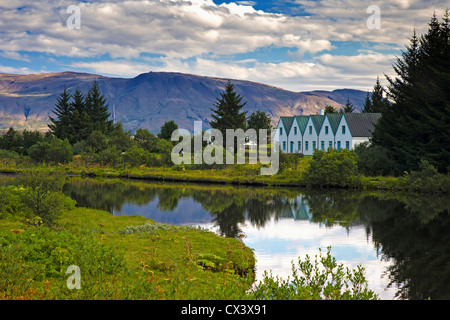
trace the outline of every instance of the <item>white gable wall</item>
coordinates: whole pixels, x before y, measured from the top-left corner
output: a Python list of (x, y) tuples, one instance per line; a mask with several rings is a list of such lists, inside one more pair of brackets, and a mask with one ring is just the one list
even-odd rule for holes
[(307, 124), (303, 137), (303, 154), (307, 155), (311, 155), (313, 154), (314, 146), (316, 147), (314, 148), (319, 148), (317, 141), (318, 135), (316, 131), (311, 117), (310, 117), (307, 123)]
[[(288, 139), (289, 141), (288, 152), (291, 153), (291, 142), (292, 144), (292, 152), (294, 153), (298, 153), (302, 152), (301, 148), (302, 138), (301, 132), (296, 119), (294, 118), (293, 124), (292, 124)], [(300, 143), (300, 150), (299, 147), (299, 141)]]
[(334, 148), (335, 137), (328, 119), (326, 116), (319, 134), (318, 141), (318, 146), (317, 146), (321, 151), (322, 149), (322, 141), (323, 143), (323, 150), (327, 150), (330, 146)]
[[(274, 141), (278, 141), (278, 142), (280, 146), (280, 150), (283, 152), (287, 152), (288, 150), (288, 144), (287, 142), (288, 138), (288, 134), (285, 129), (283, 125), (283, 123), (280, 119), (276, 128), (276, 130), (274, 134)], [(280, 133), (282, 130), (282, 132), (280, 135)], [(281, 131), (280, 131), (280, 127), (281, 129)]]
[[(353, 138), (351, 134), (350, 130), (346, 121), (345, 116), (343, 116), (340, 122), (335, 135), (335, 143), (334, 147), (335, 149), (339, 149), (339, 144), (341, 149), (347, 147), (347, 144), (350, 151), (353, 147)], [(343, 130), (344, 127), (344, 132)]]

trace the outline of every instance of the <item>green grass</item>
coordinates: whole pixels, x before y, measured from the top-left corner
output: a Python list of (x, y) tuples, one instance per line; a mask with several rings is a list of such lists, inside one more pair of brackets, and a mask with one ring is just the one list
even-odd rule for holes
[[(236, 239), (221, 237), (211, 232), (191, 227), (171, 226), (156, 223), (141, 216), (113, 216), (104, 211), (82, 208), (77, 208), (64, 213), (57, 228), (46, 231), (37, 231), (32, 227), (27, 227), (12, 219), (0, 221), (0, 244), (7, 242), (9, 246), (0, 246), (0, 253), (6, 266), (0, 274), (16, 266), (17, 282), (0, 284), (0, 298), (7, 299), (243, 299), (253, 280), (255, 260), (252, 250)], [(82, 289), (70, 290), (66, 288), (66, 281), (69, 276), (64, 273), (68, 265), (80, 263)], [(61, 255), (55, 256), (59, 252), (63, 252), (65, 261), (61, 266), (55, 267)], [(51, 267), (52, 273), (36, 276)], [(71, 245), (70, 242), (79, 241), (84, 245)], [(216, 262), (213, 266), (205, 265), (205, 261)], [(10, 279), (11, 272), (2, 275), (6, 279)], [(39, 233), (39, 239), (34, 238), (32, 233)], [(7, 252), (12, 245), (16, 250)]]

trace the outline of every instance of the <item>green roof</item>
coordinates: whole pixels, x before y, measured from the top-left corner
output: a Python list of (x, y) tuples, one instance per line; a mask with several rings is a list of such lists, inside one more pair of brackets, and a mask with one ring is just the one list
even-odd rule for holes
[(332, 129), (333, 134), (336, 134), (338, 127), (342, 117), (343, 113), (327, 113), (326, 116), (327, 117), (329, 122)]
[(311, 115), (311, 118), (317, 133), (318, 135), (320, 131), (320, 130), (325, 119), (325, 115)]
[(294, 117), (299, 127), (300, 133), (303, 135), (306, 129), (307, 124), (309, 119), (309, 116), (296, 116)]
[(286, 134), (289, 134), (294, 118), (295, 117), (289, 117), (281, 116), (280, 119), (281, 120), (286, 132)]

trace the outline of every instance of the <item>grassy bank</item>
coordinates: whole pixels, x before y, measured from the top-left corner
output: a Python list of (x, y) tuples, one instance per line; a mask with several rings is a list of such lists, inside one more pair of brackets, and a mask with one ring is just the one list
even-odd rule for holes
[[(25, 226), (16, 219), (0, 219), (0, 250), (2, 269), (0, 273), (0, 299), (242, 299), (252, 283), (255, 261), (252, 250), (236, 239), (220, 237), (211, 232), (191, 227), (173, 226), (159, 224), (140, 216), (112, 216), (107, 212), (82, 208), (64, 211), (57, 228), (35, 227)], [(69, 290), (66, 284), (69, 274), (65, 273), (69, 265), (80, 266), (82, 290)]]
[[(236, 166), (220, 169), (197, 169), (153, 167), (115, 168), (100, 165), (82, 166), (71, 164), (54, 166), (36, 165), (32, 168), (43, 168), (57, 171), (61, 170), (67, 174), (74, 175), (94, 177), (117, 178), (144, 179), (162, 181), (168, 181), (210, 183), (236, 185), (240, 185), (302, 187), (330, 187), (324, 184), (313, 184), (305, 180), (304, 174), (310, 160), (310, 158), (304, 158), (297, 168), (288, 168), (272, 176), (260, 174), (260, 167), (256, 165)], [(355, 183), (343, 186), (335, 185), (331, 187), (338, 187), (374, 190), (399, 190), (406, 191), (409, 189), (406, 181), (405, 176), (398, 177), (388, 176), (369, 176), (359, 175), (358, 179)], [(27, 166), (0, 166), (0, 173), (7, 174), (18, 174), (29, 169)], [(420, 188), (414, 191), (420, 192)]]

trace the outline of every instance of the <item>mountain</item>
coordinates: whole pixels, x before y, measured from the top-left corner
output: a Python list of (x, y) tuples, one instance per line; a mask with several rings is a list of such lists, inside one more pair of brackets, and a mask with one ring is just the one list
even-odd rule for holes
[(202, 120), (204, 129), (209, 127), (208, 123), (213, 105), (229, 80), (235, 85), (235, 89), (247, 103), (244, 108), (250, 113), (259, 109), (270, 114), (275, 125), (281, 116), (316, 114), (327, 105), (339, 108), (346, 103), (348, 97), (359, 111), (367, 93), (363, 91), (347, 89), (329, 91), (294, 92), (255, 82), (167, 72), (152, 72), (141, 74), (134, 78), (115, 78), (86, 73), (62, 72), (24, 75), (0, 73), (0, 129), (6, 129), (12, 126), (17, 129), (46, 130), (49, 117), (56, 103), (56, 99), (65, 88), (72, 92), (78, 87), (86, 94), (94, 78), (98, 81), (110, 107), (111, 113), (118, 122), (122, 122), (125, 129), (135, 130), (140, 127), (157, 133), (166, 120), (175, 120), (179, 127), (193, 131), (193, 120)]

